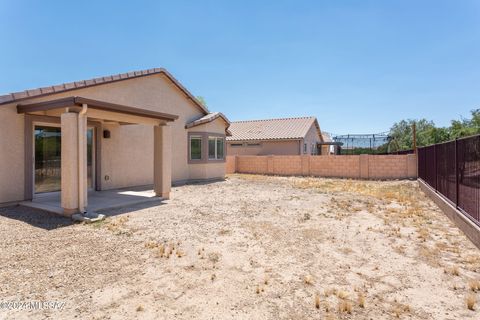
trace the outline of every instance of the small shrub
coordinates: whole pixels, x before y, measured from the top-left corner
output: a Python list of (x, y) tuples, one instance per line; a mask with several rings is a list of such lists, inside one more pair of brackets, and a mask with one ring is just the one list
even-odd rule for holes
[(359, 307), (364, 308), (365, 308), (365, 296), (362, 292), (358, 293), (358, 303)]
[(162, 257), (163, 256), (165, 252), (165, 248), (163, 244), (162, 244), (158, 246), (158, 253), (159, 257)]
[(185, 254), (182, 250), (178, 249), (177, 248), (176, 254), (178, 258), (180, 258), (184, 256)]
[(158, 243), (154, 241), (150, 241), (145, 243), (145, 247), (149, 249), (153, 249), (158, 246)]
[(308, 275), (304, 277), (304, 283), (308, 285), (313, 285), (313, 277), (310, 275)]
[(314, 298), (315, 304), (316, 309), (319, 309), (320, 307), (320, 297), (318, 293), (315, 294), (315, 300)]
[(466, 304), (468, 309), (473, 311), (474, 309), (475, 311), (476, 298), (474, 294), (468, 294), (466, 300)]
[(341, 290), (337, 293), (337, 297), (341, 299), (347, 299), (349, 295), (348, 292)]
[(470, 280), (468, 283), (468, 285), (471, 291), (476, 292), (480, 290), (480, 281), (476, 280)]
[(341, 299), (338, 305), (338, 311), (341, 313), (346, 313), (351, 314), (352, 312), (352, 306), (350, 302), (346, 300), (342, 299)]

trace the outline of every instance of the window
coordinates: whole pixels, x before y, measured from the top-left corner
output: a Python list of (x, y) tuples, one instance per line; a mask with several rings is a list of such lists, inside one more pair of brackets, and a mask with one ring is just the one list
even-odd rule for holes
[(208, 140), (208, 158), (211, 160), (223, 160), (224, 158), (224, 138), (222, 137), (209, 137)]
[(307, 152), (307, 145), (305, 142), (303, 148), (303, 153), (306, 154)]
[(202, 137), (200, 136), (191, 136), (190, 139), (190, 160), (201, 160), (202, 158)]
[(229, 146), (234, 147), (241, 147), (244, 145), (241, 143), (233, 143)]
[(248, 143), (247, 146), (252, 147), (260, 147), (260, 143)]

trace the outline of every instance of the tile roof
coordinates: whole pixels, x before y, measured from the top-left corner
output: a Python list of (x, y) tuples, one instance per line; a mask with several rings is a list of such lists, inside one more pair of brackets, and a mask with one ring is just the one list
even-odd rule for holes
[(318, 131), (320, 131), (316, 117), (309, 117), (288, 118), (276, 119), (272, 119), (231, 122), (229, 129), (232, 135), (226, 139), (229, 141), (261, 140), (263, 140), (303, 139), (313, 124), (315, 124)]
[(227, 123), (227, 129), (230, 124), (230, 122), (224, 114), (220, 112), (214, 112), (206, 115), (200, 118), (189, 123), (185, 126), (186, 129), (190, 128), (203, 124), (211, 122), (215, 120), (220, 117), (221, 118)]
[(333, 142), (333, 141), (330, 134), (326, 132), (322, 132), (322, 137), (324, 142)]
[(77, 81), (44, 87), (16, 92), (3, 95), (0, 95), (0, 105), (42, 96), (78, 89), (104, 84), (157, 74), (163, 74), (189, 98), (193, 101), (196, 106), (202, 110), (205, 114), (209, 113), (208, 109), (202, 104), (182, 85), (164, 68), (153, 68), (151, 69), (141, 70), (107, 76), (85, 80)]

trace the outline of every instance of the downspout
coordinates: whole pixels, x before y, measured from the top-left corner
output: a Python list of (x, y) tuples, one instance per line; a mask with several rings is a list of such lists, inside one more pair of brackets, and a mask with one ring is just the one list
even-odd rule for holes
[(86, 141), (86, 123), (84, 122), (84, 118), (88, 108), (88, 104), (82, 104), (82, 109), (78, 115), (78, 196), (79, 210), (81, 214), (85, 214), (85, 208), (84, 204), (86, 195), (84, 190), (85, 184), (84, 178), (85, 172), (84, 173), (85, 163), (87, 161), (85, 152), (84, 148)]

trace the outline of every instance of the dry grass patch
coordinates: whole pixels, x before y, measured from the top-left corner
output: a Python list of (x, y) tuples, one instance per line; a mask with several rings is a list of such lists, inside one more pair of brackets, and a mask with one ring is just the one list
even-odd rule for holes
[(108, 218), (98, 223), (94, 224), (94, 227), (99, 228), (104, 227), (111, 232), (116, 235), (125, 235), (129, 236), (133, 233), (126, 226), (130, 219), (129, 215), (125, 215), (127, 216), (123, 216), (112, 218)]
[(358, 295), (357, 299), (358, 305), (361, 308), (365, 308), (365, 303), (366, 297), (365, 299), (365, 294), (361, 292), (359, 292)]
[(310, 275), (306, 275), (305, 277), (304, 275), (303, 282), (307, 285), (313, 285), (314, 281), (313, 277)]
[(320, 302), (321, 304), (320, 295), (317, 293), (316, 293), (314, 298), (315, 304), (316, 309), (320, 309)]
[(403, 315), (412, 313), (411, 312), (411, 309), (409, 305), (400, 303), (395, 303), (392, 309), (392, 311), (393, 315), (397, 318), (399, 318)]
[(471, 291), (476, 292), (480, 290), (480, 281), (478, 280), (472, 280), (468, 281), (468, 286)]
[(352, 312), (352, 305), (350, 301), (344, 299), (340, 299), (338, 303), (338, 312), (341, 313), (346, 313), (351, 314)]
[(476, 301), (476, 296), (474, 294), (470, 293), (469, 293), (466, 298), (466, 305), (468, 309), (474, 311), (477, 299)]

